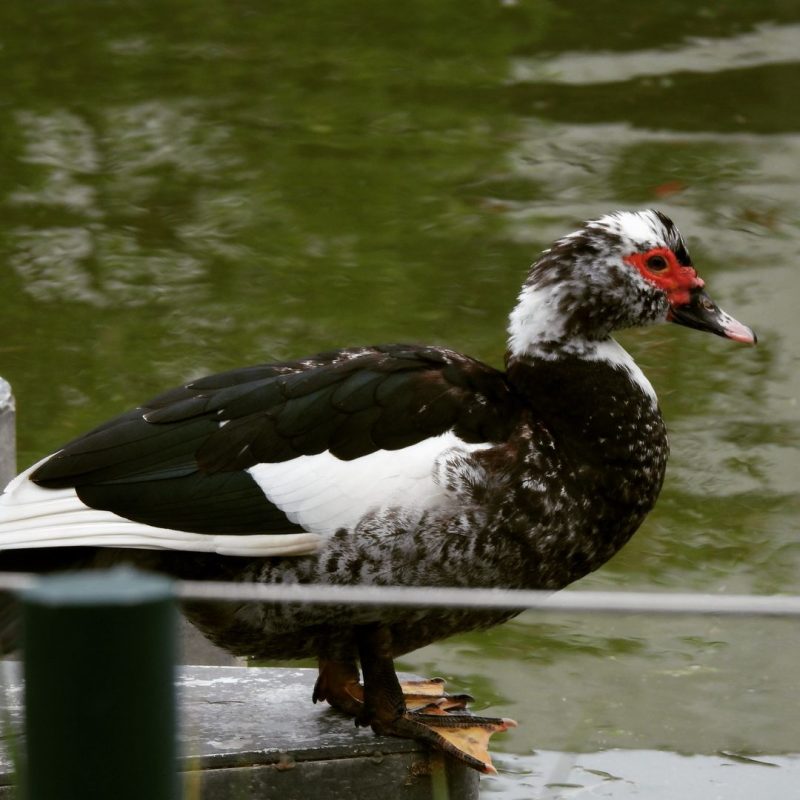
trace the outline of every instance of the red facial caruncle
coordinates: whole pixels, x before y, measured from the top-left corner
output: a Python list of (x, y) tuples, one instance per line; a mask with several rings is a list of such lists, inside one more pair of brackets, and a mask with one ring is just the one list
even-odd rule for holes
[(637, 253), (624, 257), (624, 261), (634, 267), (647, 280), (662, 289), (666, 294), (671, 306), (680, 306), (688, 303), (690, 299), (690, 289), (703, 288), (704, 282), (697, 274), (693, 267), (680, 264), (675, 254), (671, 249), (664, 247), (658, 247), (642, 253)]

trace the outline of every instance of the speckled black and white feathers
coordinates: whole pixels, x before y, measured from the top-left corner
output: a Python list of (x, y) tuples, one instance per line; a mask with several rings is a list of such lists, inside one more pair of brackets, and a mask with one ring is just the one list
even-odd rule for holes
[[(558, 241), (531, 267), (510, 317), (506, 370), (498, 370), (445, 348), (397, 345), (330, 351), (299, 361), (261, 365), (204, 378), (165, 393), (77, 439), (15, 479), (0, 500), (0, 562), (36, 570), (36, 547), (43, 565), (65, 560), (52, 554), (80, 545), (81, 563), (105, 564), (125, 558), (180, 577), (262, 582), (559, 589), (600, 566), (626, 543), (655, 503), (663, 481), (669, 449), (653, 386), (610, 334), (621, 328), (670, 320), (748, 343), (755, 335), (709, 302), (675, 225), (657, 211), (610, 213)], [(395, 653), (404, 652), (456, 632), (497, 623), (512, 613), (321, 607), (205, 604), (187, 609), (210, 638), (236, 653), (266, 657), (318, 656), (354, 659), (354, 626), (378, 622), (390, 627)]]
[[(509, 386), (529, 407), (506, 442), (476, 452), (451, 475), (462, 497), (458, 507), (428, 511), (421, 517), (410, 517), (401, 507), (378, 509), (364, 516), (353, 533), (341, 530), (327, 540), (316, 559), (254, 559), (243, 568), (228, 569), (229, 579), (271, 583), (318, 583), (559, 589), (603, 564), (630, 538), (654, 504), (663, 480), (668, 451), (665, 429), (657, 407), (648, 393), (633, 383), (625, 369), (603, 363), (590, 368), (579, 358), (562, 361), (517, 361), (509, 366)], [(329, 607), (250, 606), (232, 615), (220, 607), (211, 609), (199, 604), (189, 609), (194, 621), (214, 640), (232, 650), (265, 658), (313, 656), (341, 644), (338, 634), (330, 639), (342, 610)], [(459, 631), (490, 626), (513, 616), (513, 612), (493, 612), (392, 609), (349, 609), (348, 618), (352, 624), (380, 621), (391, 625), (395, 651), (398, 655)], [(206, 556), (171, 557), (171, 568), (193, 578), (215, 569)], [(297, 618), (303, 619), (304, 635), (297, 636)], [(614, 402), (597, 404), (599, 394)], [(269, 637), (254, 635), (257, 630), (270, 631)]]
[(590, 352), (593, 343), (606, 341), (614, 331), (664, 321), (668, 308), (667, 296), (625, 263), (619, 254), (642, 252), (658, 247), (666, 247), (674, 252), (681, 265), (692, 266), (687, 247), (675, 225), (659, 211), (614, 213), (590, 222), (577, 231), (555, 242), (531, 267), (510, 320), (510, 349), (515, 353), (535, 352), (544, 356), (564, 350), (568, 352)]

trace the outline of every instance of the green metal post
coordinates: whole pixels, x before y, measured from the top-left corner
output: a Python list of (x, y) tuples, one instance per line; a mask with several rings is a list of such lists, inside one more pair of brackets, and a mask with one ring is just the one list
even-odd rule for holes
[(174, 679), (175, 657), (175, 608), (169, 580), (121, 568), (113, 570), (48, 577), (23, 595), (25, 703), (25, 754), (22, 772), (22, 796), (27, 800), (174, 800), (178, 798)]

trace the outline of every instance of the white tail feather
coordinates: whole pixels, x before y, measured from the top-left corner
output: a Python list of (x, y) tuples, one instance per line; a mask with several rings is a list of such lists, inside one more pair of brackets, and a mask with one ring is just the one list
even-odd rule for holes
[(93, 546), (207, 552), (239, 556), (286, 556), (311, 554), (319, 548), (320, 537), (311, 533), (274, 534), (212, 535), (180, 531), (152, 526), (125, 519), (110, 512), (87, 507), (79, 498), (74, 489), (45, 489), (34, 484), (28, 477), (39, 464), (35, 464), (12, 481), (0, 497), (0, 550), (58, 547)]

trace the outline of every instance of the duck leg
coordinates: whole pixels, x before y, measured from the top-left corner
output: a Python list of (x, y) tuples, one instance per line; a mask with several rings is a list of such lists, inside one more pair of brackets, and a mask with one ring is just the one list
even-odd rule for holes
[[(320, 657), (319, 662), (319, 673), (313, 692), (312, 699), (314, 703), (326, 701), (334, 708), (351, 716), (360, 717), (363, 711), (364, 693), (355, 659), (349, 660), (342, 660)], [(468, 694), (447, 694), (444, 689), (445, 681), (441, 677), (424, 680), (409, 680), (399, 682), (407, 710), (417, 710), (433, 705), (445, 711), (462, 710), (474, 699)]]
[(363, 707), (362, 694), (362, 688), (359, 682), (359, 673), (355, 659), (347, 660), (320, 657), (319, 662), (319, 672), (312, 696), (313, 702), (327, 701), (331, 706), (348, 715), (358, 717), (362, 712)]
[[(474, 716), (464, 713), (449, 712), (438, 705), (435, 701), (410, 711), (393, 665), (391, 634), (386, 626), (379, 624), (358, 628), (357, 640), (363, 677), (363, 707), (356, 719), (356, 725), (369, 726), (377, 733), (421, 740), (484, 773), (495, 773), (488, 750), (488, 742), (492, 734), (516, 726), (514, 720)], [(463, 700), (457, 708), (463, 710)]]

